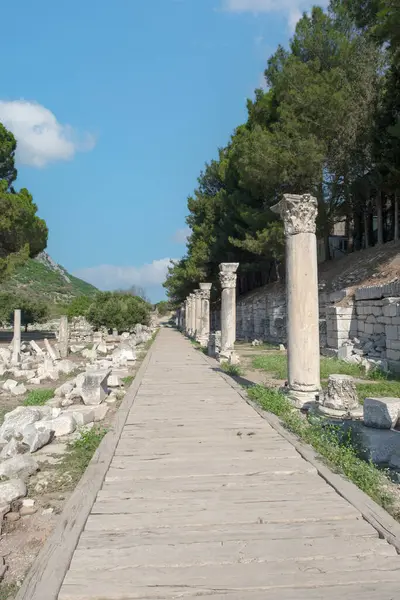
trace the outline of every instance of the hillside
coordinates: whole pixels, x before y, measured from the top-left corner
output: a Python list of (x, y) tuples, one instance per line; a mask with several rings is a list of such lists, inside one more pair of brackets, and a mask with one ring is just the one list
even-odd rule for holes
[(48, 254), (44, 252), (34, 259), (30, 259), (23, 265), (16, 269), (12, 277), (0, 286), (0, 292), (17, 292), (34, 298), (43, 297), (47, 300), (57, 303), (64, 303), (74, 297), (82, 295), (92, 296), (98, 291), (94, 286), (71, 275), (61, 266), (54, 262)]

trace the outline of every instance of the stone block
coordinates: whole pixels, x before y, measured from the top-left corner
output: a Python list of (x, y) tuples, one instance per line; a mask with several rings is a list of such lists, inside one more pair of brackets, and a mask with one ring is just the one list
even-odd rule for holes
[(400, 350), (400, 340), (390, 340), (386, 339), (386, 347), (389, 349), (396, 350)]
[(363, 413), (365, 426), (381, 429), (390, 429), (396, 426), (399, 419), (400, 411), (400, 398), (366, 398), (364, 402)]
[(9, 479), (18, 478), (24, 479), (35, 473), (40, 468), (33, 456), (19, 454), (0, 463), (0, 477), (5, 477)]
[[(396, 301), (391, 301), (387, 303), (383, 307), (383, 316), (388, 317), (395, 317), (399, 316), (399, 299), (394, 300)], [(388, 301), (392, 299), (387, 299)]]
[(27, 489), (25, 483), (20, 479), (11, 479), (7, 481), (0, 482), (0, 505), (8, 504), (20, 498), (25, 497), (27, 493)]
[(369, 335), (373, 334), (374, 329), (374, 325), (369, 323), (365, 323), (364, 333)]
[(81, 406), (77, 407), (75, 406), (67, 409), (64, 413), (65, 414), (71, 415), (75, 422), (77, 427), (81, 427), (86, 425), (95, 421), (95, 407), (89, 406)]
[(390, 325), (386, 325), (385, 328), (385, 332), (387, 340), (397, 340), (399, 339), (398, 330), (398, 326)]
[(26, 426), (32, 424), (41, 419), (41, 413), (37, 408), (20, 406), (5, 415), (4, 422), (0, 429), (0, 439), (9, 440), (14, 437), (21, 435)]
[(370, 323), (375, 324), (376, 322), (376, 318), (375, 316), (370, 314), (370, 315), (367, 316), (366, 323), (368, 324)]
[(23, 431), (23, 436), (22, 443), (30, 449), (28, 450), (32, 453), (35, 452), (50, 442), (53, 436), (52, 430), (47, 421), (39, 421), (25, 427)]
[(385, 327), (383, 324), (377, 323), (373, 325), (375, 326), (374, 327), (373, 331), (374, 335), (378, 335), (386, 333), (385, 332)]
[(386, 356), (388, 360), (395, 361), (400, 361), (400, 351), (396, 350), (388, 349), (386, 351)]
[(107, 380), (110, 373), (110, 369), (106, 370), (96, 371), (90, 371), (85, 374), (85, 376), (81, 391), (82, 398), (85, 405), (98, 405), (102, 403), (108, 395)]
[[(74, 432), (76, 428), (75, 420), (73, 416), (69, 414), (62, 413), (61, 415), (54, 419), (46, 421), (46, 425), (48, 424), (53, 432), (55, 437), (60, 437)], [(36, 425), (40, 426), (41, 421)]]

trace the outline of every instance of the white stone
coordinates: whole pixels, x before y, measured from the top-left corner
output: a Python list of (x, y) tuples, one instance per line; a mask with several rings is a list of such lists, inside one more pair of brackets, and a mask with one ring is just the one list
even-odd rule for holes
[(72, 361), (67, 359), (63, 359), (57, 363), (57, 367), (59, 371), (67, 375), (71, 373), (75, 370), (76, 366)]
[(119, 387), (120, 387), (121, 383), (120, 379), (119, 379), (118, 375), (111, 373), (108, 378), (107, 383), (108, 387), (112, 388)]
[(400, 398), (366, 398), (364, 401), (364, 426), (382, 429), (390, 429), (396, 426), (400, 416)]
[(70, 351), (75, 354), (76, 353), (78, 353), (84, 350), (86, 346), (82, 345), (75, 344), (70, 346)]
[(108, 394), (107, 381), (110, 371), (108, 370), (102, 370), (100, 371), (89, 371), (85, 374), (85, 378), (82, 387), (82, 393), (81, 393), (84, 404), (89, 405), (98, 405), (102, 403)]
[(47, 352), (49, 355), (52, 361), (58, 360), (57, 359), (58, 357), (56, 352), (54, 348), (51, 345), (47, 338), (46, 339), (45, 337), (44, 342)]
[(94, 360), (97, 359), (97, 353), (95, 349), (91, 349), (85, 348), (82, 352), (82, 356), (90, 360)]
[(71, 382), (67, 382), (59, 386), (55, 391), (55, 396), (57, 397), (61, 397), (66, 396), (71, 393), (75, 386), (75, 384)]
[(12, 375), (13, 373), (13, 376), (19, 379), (30, 379), (34, 378), (36, 374), (35, 370), (22, 369), (20, 370), (13, 370)]
[(0, 438), (9, 440), (13, 437), (21, 434), (26, 426), (40, 420), (41, 415), (38, 409), (31, 407), (26, 407), (20, 406), (5, 415), (3, 424), (0, 429)]
[(99, 343), (96, 349), (97, 351), (98, 352), (102, 354), (107, 354), (107, 347), (106, 343), (102, 341), (102, 342)]
[(30, 345), (31, 348), (37, 356), (43, 356), (43, 351), (39, 346), (34, 340), (31, 340), (29, 345)]
[(10, 379), (9, 379), (5, 381), (2, 387), (4, 388), (2, 389), (6, 391), (10, 391), (19, 384), (18, 383), (18, 382), (14, 380)]
[(46, 425), (48, 424), (53, 432), (55, 437), (60, 437), (74, 432), (76, 428), (76, 424), (73, 416), (65, 412), (61, 414), (61, 415), (54, 419), (46, 421)]
[(80, 427), (84, 426), (90, 423), (95, 421), (95, 407), (87, 406), (81, 406), (79, 407), (72, 407), (66, 410), (64, 413), (70, 415), (74, 420), (77, 426)]
[(25, 483), (20, 479), (11, 479), (7, 481), (0, 482), (0, 505), (7, 504), (12, 502), (20, 498), (25, 497), (27, 493), (27, 489)]
[(24, 450), (19, 441), (14, 438), (11, 438), (3, 448), (0, 454), (0, 459), (8, 459), (13, 457), (23, 452)]
[(106, 403), (102, 403), (104, 404), (93, 406), (94, 412), (94, 421), (97, 422), (104, 420), (109, 409), (109, 407)]
[(23, 429), (23, 437), (22, 442), (28, 447), (30, 452), (32, 453), (36, 451), (50, 442), (52, 438), (53, 434), (51, 427), (49, 425), (49, 421), (39, 421), (41, 422), (28, 425)]
[(9, 479), (16, 478), (20, 478), (24, 479), (35, 473), (39, 468), (38, 464), (32, 456), (28, 455), (23, 455), (19, 454), (0, 463), (0, 477), (6, 477)]
[(5, 348), (0, 348), (0, 360), (6, 364), (7, 364), (10, 362), (11, 358), (11, 352), (9, 349)]
[(15, 396), (19, 396), (24, 395), (27, 391), (27, 389), (24, 384), (21, 383), (11, 389), (11, 395)]

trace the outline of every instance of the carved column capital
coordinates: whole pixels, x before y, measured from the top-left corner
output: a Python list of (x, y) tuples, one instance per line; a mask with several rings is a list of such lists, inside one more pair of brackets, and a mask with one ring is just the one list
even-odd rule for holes
[(289, 236), (301, 233), (316, 233), (317, 199), (309, 194), (298, 195), (288, 194), (284, 194), (282, 200), (271, 208), (272, 211), (278, 213), (283, 218), (285, 235)]
[(210, 299), (211, 290), (212, 284), (210, 283), (201, 283), (199, 284), (200, 288), (200, 294), (202, 299)]
[(219, 276), (222, 288), (236, 288), (236, 283), (237, 277), (236, 273), (239, 263), (222, 263), (219, 265), (220, 271)]

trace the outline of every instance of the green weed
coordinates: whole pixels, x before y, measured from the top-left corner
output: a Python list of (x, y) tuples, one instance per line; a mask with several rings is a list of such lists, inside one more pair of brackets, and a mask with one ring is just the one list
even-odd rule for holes
[(54, 389), (41, 389), (37, 390), (32, 390), (28, 395), (24, 402), (24, 406), (28, 406), (43, 405), (49, 400), (54, 397)]
[(0, 585), (0, 600), (13, 600), (17, 594), (17, 593), (19, 589), (18, 585), (15, 583), (6, 583), (2, 582)]
[(359, 457), (350, 437), (340, 435), (338, 428), (328, 425), (321, 419), (314, 416), (308, 420), (298, 410), (294, 409), (288, 398), (280, 392), (257, 384), (248, 390), (249, 397), (259, 404), (263, 409), (277, 415), (282, 421), (286, 428), (315, 449), (326, 461), (328, 465), (336, 471), (344, 475), (384, 508), (393, 513), (396, 518), (400, 517), (394, 510), (394, 497), (387, 489), (389, 481), (385, 474), (372, 464), (364, 461)]
[(240, 376), (243, 374), (241, 369), (238, 365), (230, 364), (226, 362), (220, 364), (220, 368), (226, 373), (231, 376)]
[[(261, 369), (269, 373), (274, 377), (278, 379), (287, 379), (287, 355), (282, 353), (275, 353), (253, 357), (252, 366), (256, 369)], [(321, 357), (320, 363), (321, 375), (321, 379), (326, 379), (333, 374), (341, 374), (350, 375), (354, 377), (365, 377), (365, 369), (360, 365), (350, 364), (340, 360), (326, 357)]]
[(123, 378), (122, 377), (122, 381), (125, 387), (129, 387), (132, 383), (135, 377), (134, 375), (130, 375)]
[(106, 428), (99, 426), (95, 426), (88, 430), (82, 429), (80, 438), (69, 444), (67, 452), (58, 466), (58, 469), (64, 473), (68, 473), (70, 483), (72, 488), (76, 485), (89, 464), (91, 459), (107, 432)]

